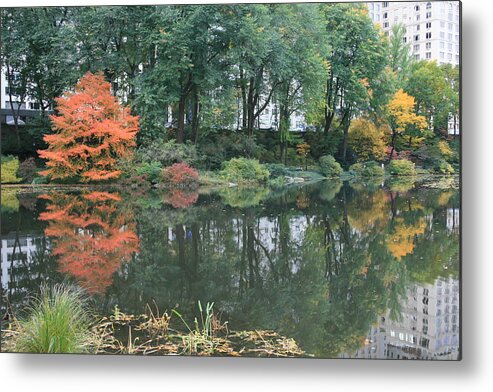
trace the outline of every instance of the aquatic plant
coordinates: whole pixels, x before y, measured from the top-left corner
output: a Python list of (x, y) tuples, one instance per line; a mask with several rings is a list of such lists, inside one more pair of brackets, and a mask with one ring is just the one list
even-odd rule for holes
[(192, 329), (179, 312), (174, 309), (171, 311), (178, 316), (188, 330), (188, 334), (182, 336), (182, 340), (189, 354), (213, 354), (215, 345), (214, 338), (213, 318), (214, 319), (213, 308), (214, 302), (206, 304), (205, 312), (200, 301), (198, 301), (199, 312), (200, 316), (200, 322), (195, 316), (194, 321), (194, 328)]
[(13, 350), (17, 352), (44, 353), (79, 353), (88, 352), (92, 342), (92, 335), (90, 331), (90, 318), (83, 293), (79, 288), (71, 287), (62, 284), (58, 284), (52, 287), (43, 286), (39, 297), (34, 299), (28, 310), (28, 317), (16, 321), (16, 333), (13, 337)]

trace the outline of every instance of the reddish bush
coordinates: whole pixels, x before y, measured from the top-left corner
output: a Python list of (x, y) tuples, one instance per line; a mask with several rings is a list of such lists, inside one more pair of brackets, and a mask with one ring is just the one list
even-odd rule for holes
[[(394, 149), (393, 153), (392, 151), (392, 155), (391, 159), (393, 160), (398, 159), (398, 154), (396, 150)], [(391, 146), (387, 146), (386, 151), (386, 155), (388, 158), (392, 150), (392, 148)]]
[(199, 176), (198, 171), (192, 168), (185, 163), (176, 163), (171, 166), (164, 169), (163, 174), (163, 178), (165, 182), (173, 186), (185, 186), (192, 187), (198, 185)]

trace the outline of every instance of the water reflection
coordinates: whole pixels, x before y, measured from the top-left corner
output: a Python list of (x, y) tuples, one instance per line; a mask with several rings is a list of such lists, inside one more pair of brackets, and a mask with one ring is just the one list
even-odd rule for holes
[[(38, 200), (35, 211), (29, 211), (20, 202), (17, 212), (2, 213), (2, 221), (8, 220), (6, 231), (2, 228), (2, 238), (27, 230), (45, 239), (44, 254), (55, 260), (55, 265), (46, 262), (46, 277), (55, 281), (71, 277), (94, 294), (101, 312), (110, 312), (116, 304), (125, 312), (142, 313), (145, 304), (155, 302), (160, 309), (179, 308), (184, 315), (192, 317), (197, 301), (212, 301), (233, 329), (272, 329), (295, 339), (304, 350), (319, 357), (334, 357), (368, 348), (368, 329), (384, 316), (386, 333), (398, 332), (414, 290), (454, 279), (458, 280), (459, 238), (458, 192), (428, 189), (415, 185), (368, 183), (343, 184), (339, 181), (327, 182), (275, 191), (264, 188), (248, 189), (231, 188), (205, 194), (178, 192), (152, 193), (140, 198), (114, 192), (51, 193)], [(40, 282), (24, 280), (24, 291), (36, 291)], [(14, 221), (26, 215), (30, 217), (24, 227), (15, 229)], [(11, 278), (2, 279), (2, 289), (6, 290), (12, 282)], [(430, 337), (427, 349), (436, 343)], [(4, 268), (4, 248), (2, 244), (2, 268)], [(424, 346), (418, 356), (425, 357)]]
[(408, 290), (406, 300), (402, 303), (401, 316), (398, 320), (391, 319), (387, 315), (380, 317), (376, 325), (371, 327), (362, 347), (350, 355), (343, 353), (340, 357), (361, 358), (396, 359), (457, 359), (459, 355), (459, 280), (450, 278), (437, 280), (432, 284), (413, 284)]
[(138, 241), (132, 209), (122, 205), (122, 200), (119, 194), (115, 193), (94, 191), (89, 193), (73, 194), (58, 192), (40, 196), (48, 201), (45, 211), (39, 214), (39, 220), (49, 223), (45, 229), (45, 235), (51, 239), (51, 254), (57, 258), (58, 270), (63, 274), (73, 277), (90, 293), (103, 293), (112, 282), (112, 276), (120, 268), (121, 264), (129, 261), (134, 253), (138, 250)]

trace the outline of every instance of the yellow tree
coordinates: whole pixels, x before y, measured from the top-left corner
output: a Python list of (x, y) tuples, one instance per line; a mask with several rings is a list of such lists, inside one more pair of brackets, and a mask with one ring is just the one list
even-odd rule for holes
[(428, 126), (427, 122), (424, 116), (417, 115), (415, 112), (415, 99), (406, 93), (400, 88), (386, 106), (389, 124), (391, 131), (391, 149), (389, 157), (390, 161), (392, 158), (392, 154), (394, 153), (396, 140), (398, 136), (403, 134), (412, 128), (422, 131)]
[(386, 154), (386, 146), (384, 140), (384, 134), (382, 130), (378, 128), (372, 121), (362, 118), (353, 120), (349, 129), (348, 145), (357, 156), (357, 160), (362, 162), (370, 160), (375, 160), (380, 161), (384, 159)]

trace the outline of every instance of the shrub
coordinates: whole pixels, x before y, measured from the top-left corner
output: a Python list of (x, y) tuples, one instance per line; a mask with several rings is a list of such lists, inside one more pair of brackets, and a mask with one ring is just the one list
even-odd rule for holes
[[(162, 168), (159, 162), (153, 162), (147, 163), (147, 162), (140, 165), (135, 168), (135, 173), (137, 177), (141, 177), (152, 183), (158, 183), (161, 178)], [(135, 177), (134, 175), (130, 177)]]
[(384, 170), (378, 163), (373, 161), (367, 162), (354, 164), (348, 169), (356, 175), (364, 177), (379, 177), (384, 176)]
[(18, 322), (17, 334), (14, 338), (13, 345), (15, 351), (37, 353), (76, 353), (87, 352), (91, 343), (90, 320), (84, 299), (81, 290), (60, 285), (56, 285), (52, 288), (42, 287), (40, 297), (36, 299), (31, 307), (27, 318)]
[(267, 168), (256, 159), (238, 158), (234, 158), (224, 163), (220, 174), (224, 178), (229, 181), (237, 183), (260, 182), (266, 182), (270, 174)]
[(327, 177), (338, 177), (342, 173), (342, 169), (339, 163), (337, 162), (336, 161), (334, 157), (330, 155), (324, 155), (326, 156), (322, 156), (319, 160), (320, 170), (323, 175)]
[(455, 171), (453, 167), (447, 161), (443, 160), (440, 160), (436, 162), (434, 169), (437, 172), (443, 174), (451, 174), (455, 173)]
[(174, 186), (185, 186), (189, 187), (196, 186), (199, 180), (199, 176), (198, 171), (184, 163), (175, 163), (170, 167), (163, 169), (163, 180), (168, 184)]
[(1, 183), (18, 183), (22, 181), (22, 179), (17, 177), (17, 173), (19, 168), (19, 158), (12, 156), (1, 156)]
[(283, 164), (275, 163), (268, 163), (270, 164), (265, 164), (265, 166), (269, 172), (271, 178), (275, 178), (285, 176), (290, 176), (290, 169)]
[(388, 170), (391, 175), (404, 176), (411, 175), (415, 175), (416, 171), (415, 166), (413, 162), (406, 160), (401, 159), (397, 160), (392, 160), (388, 166)]
[(27, 159), (20, 163), (19, 168), (17, 173), (24, 181), (28, 183), (32, 183), (37, 174), (37, 169), (36, 164), (34, 158), (31, 157)]

